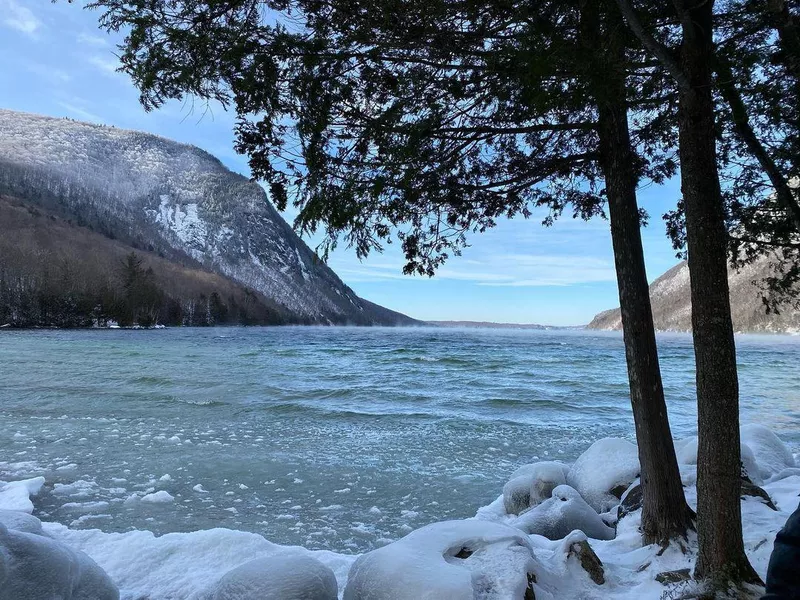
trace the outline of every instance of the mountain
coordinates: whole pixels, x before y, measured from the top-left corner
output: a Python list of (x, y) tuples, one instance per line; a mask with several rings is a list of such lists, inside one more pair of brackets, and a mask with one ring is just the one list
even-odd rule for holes
[[(736, 332), (760, 332), (777, 333), (796, 332), (800, 331), (800, 311), (787, 307), (778, 314), (767, 314), (761, 299), (759, 290), (755, 283), (773, 274), (769, 258), (765, 257), (738, 271), (729, 270), (730, 295), (734, 328)], [(663, 274), (650, 285), (650, 291), (655, 327), (661, 331), (691, 331), (691, 308), (689, 274), (688, 265), (683, 261)], [(621, 320), (619, 308), (603, 311), (594, 317), (587, 328), (602, 330), (621, 330)]]
[(48, 213), (50, 217), (101, 235), (125, 247), (190, 270), (214, 274), (227, 280), (230, 286), (248, 290), (281, 315), (280, 322), (314, 324), (398, 325), (416, 323), (412, 319), (359, 298), (316, 256), (274, 209), (261, 186), (225, 168), (219, 160), (199, 148), (140, 132), (0, 109), (0, 195)]

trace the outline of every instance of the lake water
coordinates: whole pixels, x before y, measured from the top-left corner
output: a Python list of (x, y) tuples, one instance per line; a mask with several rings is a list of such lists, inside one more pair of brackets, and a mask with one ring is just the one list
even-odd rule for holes
[[(604, 436), (633, 437), (622, 342), (620, 334), (565, 330), (537, 331), (421, 329), (287, 328), (174, 329), (157, 331), (7, 331), (0, 334), (0, 479), (42, 474), (48, 482), (36, 501), (36, 516), (76, 527), (120, 531), (147, 529), (160, 533), (222, 527), (258, 532), (274, 542), (347, 552), (370, 550), (429, 522), (470, 516), (497, 496), (510, 473), (519, 465), (539, 459), (573, 460), (594, 440)], [(800, 447), (800, 338), (784, 336), (738, 336), (743, 421), (769, 424), (796, 452)], [(696, 431), (693, 356), (689, 335), (659, 336), (665, 386), (675, 437), (684, 437)], [(142, 495), (165, 489), (175, 500), (165, 503), (141, 502)]]

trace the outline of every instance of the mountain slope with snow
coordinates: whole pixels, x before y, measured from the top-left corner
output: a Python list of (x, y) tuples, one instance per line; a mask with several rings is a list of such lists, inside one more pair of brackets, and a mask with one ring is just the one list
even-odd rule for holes
[(397, 325), (414, 323), (412, 319), (361, 299), (324, 265), (275, 210), (260, 186), (225, 168), (219, 160), (198, 148), (140, 132), (0, 109), (0, 193), (34, 202), (69, 219), (139, 249), (156, 252), (172, 261), (218, 273), (258, 292), (287, 310), (296, 322), (314, 324)]
[[(778, 314), (767, 314), (761, 298), (759, 289), (755, 283), (773, 274), (770, 259), (765, 257), (738, 271), (729, 270), (729, 279), (732, 314), (735, 332), (787, 333), (800, 331), (800, 312), (787, 306)], [(689, 271), (687, 263), (683, 261), (663, 274), (650, 285), (650, 291), (655, 327), (661, 331), (691, 331), (691, 305)], [(594, 317), (587, 328), (602, 330), (622, 330), (619, 307), (601, 312)]]

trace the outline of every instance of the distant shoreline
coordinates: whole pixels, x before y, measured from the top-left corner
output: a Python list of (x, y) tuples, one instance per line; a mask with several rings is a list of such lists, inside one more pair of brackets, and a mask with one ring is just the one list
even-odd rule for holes
[[(0, 333), (14, 331), (145, 331), (178, 329), (245, 328), (347, 328), (358, 329), (381, 328), (404, 329), (477, 329), (515, 331), (583, 331), (599, 333), (611, 333), (622, 334), (620, 329), (600, 329), (590, 328), (586, 325), (570, 326), (460, 321), (419, 321), (418, 324), (386, 325), (338, 324), (299, 324), (295, 323), (273, 324), (236, 324), (224, 323), (212, 325), (178, 325), (147, 327), (136, 326), (124, 327), (74, 327), (52, 326), (16, 326), (9, 324), (0, 324)], [(794, 331), (736, 331), (734, 335), (779, 336), (800, 338), (800, 332)], [(690, 335), (692, 331), (667, 329), (657, 329), (656, 334), (669, 334)]]
[(489, 322), (479, 321), (422, 321), (427, 325), (435, 327), (452, 328), (500, 329), (537, 330), (584, 329), (586, 325), (568, 326), (563, 326), (536, 324), (512, 323)]

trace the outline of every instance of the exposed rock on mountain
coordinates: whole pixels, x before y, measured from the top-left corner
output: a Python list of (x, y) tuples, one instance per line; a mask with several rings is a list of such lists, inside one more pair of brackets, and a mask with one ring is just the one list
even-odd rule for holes
[(274, 209), (260, 186), (224, 167), (219, 160), (198, 148), (144, 133), (0, 109), (0, 194), (22, 201), (77, 226), (87, 228), (134, 249), (147, 252), (184, 267), (214, 273), (262, 296), (283, 315), (282, 322), (325, 324), (393, 325), (414, 323), (410, 318), (359, 298), (334, 272), (321, 262)]
[[(787, 305), (779, 314), (767, 314), (761, 298), (760, 291), (755, 283), (773, 274), (769, 258), (764, 258), (738, 271), (729, 270), (729, 279), (733, 321), (735, 332), (764, 332), (775, 333), (800, 331), (800, 312)], [(683, 261), (662, 275), (650, 285), (650, 289), (655, 327), (661, 331), (691, 331), (691, 308), (689, 270), (687, 263)], [(602, 312), (594, 317), (587, 328), (602, 330), (621, 330), (620, 310), (616, 308)]]

